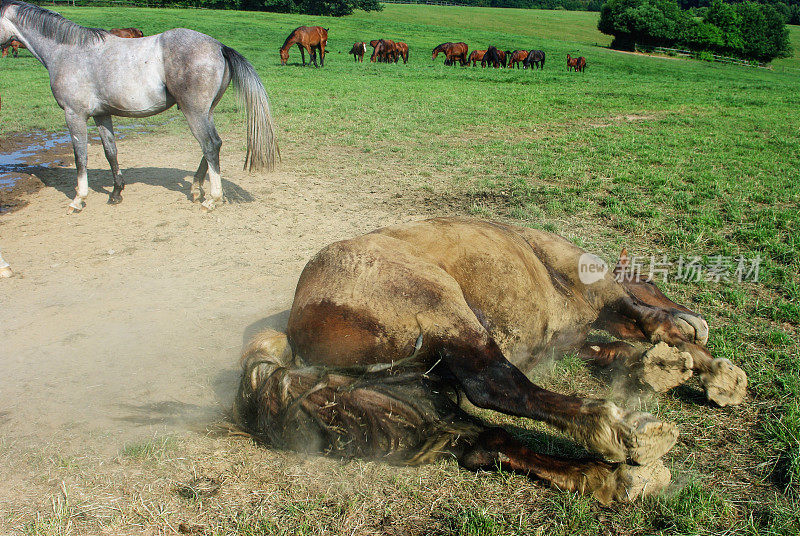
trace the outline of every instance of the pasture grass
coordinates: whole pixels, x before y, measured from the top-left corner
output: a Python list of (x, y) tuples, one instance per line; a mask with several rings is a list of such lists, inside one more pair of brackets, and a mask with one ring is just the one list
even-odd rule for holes
[[(732, 359), (748, 372), (751, 395), (742, 407), (721, 409), (705, 405), (695, 383), (637, 405), (679, 423), (682, 438), (667, 459), (675, 479), (668, 494), (629, 506), (602, 508), (589, 499), (552, 491), (516, 475), (468, 474), (449, 462), (419, 469), (398, 469), (371, 462), (335, 462), (267, 452), (239, 440), (207, 439), (201, 453), (179, 439), (170, 452), (188, 452), (186, 462), (159, 455), (158, 444), (128, 446), (122, 464), (144, 464), (162, 480), (222, 448), (205, 470), (225, 475), (229, 496), (199, 505), (176, 503), (168, 484), (137, 491), (149, 509), (125, 506), (119, 522), (162, 527), (171, 508), (216, 534), (380, 532), (395, 523), (406, 533), (478, 534), (796, 534), (800, 528), (800, 338), (800, 171), (800, 81), (793, 69), (799, 57), (778, 61), (775, 71), (628, 55), (592, 45), (606, 43), (596, 29), (596, 14), (420, 6), (387, 6), (385, 11), (337, 19), (257, 13), (121, 8), (60, 8), (65, 15), (86, 26), (137, 26), (149, 34), (180, 25), (211, 34), (244, 54), (256, 66), (270, 94), (281, 143), (298, 146), (316, 173), (373, 175), (386, 172), (412, 186), (411, 194), (433, 214), (465, 213), (511, 220), (562, 234), (613, 262), (622, 245), (637, 255), (762, 257), (759, 281), (673, 281), (662, 285), (668, 295), (705, 315), (713, 331), (709, 345), (714, 355)], [(3, 133), (63, 129), (63, 118), (52, 98), (44, 69), (24, 51), (19, 59), (0, 62)], [(430, 49), (445, 40), (463, 40), (474, 47), (541, 48), (549, 55), (544, 72), (451, 67), (430, 60)], [(325, 69), (301, 68), (296, 48), (287, 67), (280, 67), (277, 50), (290, 30), (303, 23), (330, 27), (329, 54)], [(403, 39), (412, 48), (409, 65), (355, 64), (346, 54), (353, 42), (381, 37)], [(566, 392), (597, 394), (601, 384), (572, 359), (544, 376), (543, 385)], [(485, 414), (545, 450), (564, 452), (566, 442), (534, 423)], [(215, 113), (224, 141), (243, 145), (241, 114), (230, 91)], [(151, 120), (122, 121), (188, 137), (185, 123), (175, 110)], [(566, 72), (563, 57), (568, 53), (588, 57), (584, 74)], [(64, 511), (54, 512), (53, 530), (63, 525)], [(792, 27), (795, 50), (800, 49), (800, 32)]]

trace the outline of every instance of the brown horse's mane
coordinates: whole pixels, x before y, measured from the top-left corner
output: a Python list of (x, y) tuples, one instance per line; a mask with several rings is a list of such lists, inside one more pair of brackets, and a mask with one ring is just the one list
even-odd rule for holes
[(295, 38), (295, 34), (302, 28), (305, 28), (305, 26), (301, 26), (292, 31), (286, 39), (282, 47), (281, 46), (281, 50), (284, 50), (288, 48), (297, 41), (292, 39)]
[(12, 6), (17, 6), (14, 21), (24, 28), (36, 30), (46, 37), (51, 38), (63, 44), (76, 45), (85, 45), (104, 40), (108, 34), (106, 30), (98, 28), (87, 28), (67, 19), (56, 13), (46, 9), (17, 0), (1, 0), (0, 5), (0, 11), (4, 16), (7, 9)]

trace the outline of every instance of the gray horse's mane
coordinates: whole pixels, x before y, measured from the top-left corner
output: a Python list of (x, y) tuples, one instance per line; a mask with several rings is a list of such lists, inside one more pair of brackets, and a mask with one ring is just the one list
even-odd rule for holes
[(36, 30), (46, 37), (54, 39), (60, 43), (72, 45), (84, 45), (93, 43), (103, 40), (108, 33), (105, 29), (93, 28), (87, 28), (69, 20), (56, 13), (40, 7), (16, 0), (1, 0), (0, 5), (0, 13), (4, 14), (9, 6), (17, 6), (14, 22), (24, 28)]

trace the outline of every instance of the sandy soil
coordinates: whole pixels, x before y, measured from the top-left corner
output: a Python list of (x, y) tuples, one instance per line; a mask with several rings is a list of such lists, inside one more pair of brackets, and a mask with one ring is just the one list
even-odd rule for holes
[[(411, 207), (415, 196), (396, 176), (369, 180), (340, 173), (314, 173), (313, 162), (284, 144), (282, 166), (273, 174), (249, 174), (242, 171), (241, 139), (223, 146), (223, 183), (229, 202), (209, 215), (187, 199), (191, 177), (199, 158), (199, 149), (192, 138), (149, 134), (119, 142), (120, 158), (127, 184), (122, 205), (106, 205), (111, 179), (100, 145), (92, 144), (89, 155), (90, 193), (85, 211), (68, 217), (65, 210), (75, 188), (75, 167), (45, 167), (46, 160), (29, 171), (46, 186), (26, 197), (30, 204), (20, 210), (0, 215), (0, 248), (16, 274), (0, 284), (0, 447), (54, 446), (62, 453), (118, 454), (124, 444), (166, 433), (192, 434), (218, 419), (230, 405), (238, 377), (238, 355), (244, 342), (260, 327), (284, 327), (297, 279), (307, 259), (325, 244), (388, 224), (427, 216)], [(23, 494), (29, 480), (10, 467), (0, 467), (0, 503)], [(338, 158), (352, 161), (353, 155), (339, 154)]]

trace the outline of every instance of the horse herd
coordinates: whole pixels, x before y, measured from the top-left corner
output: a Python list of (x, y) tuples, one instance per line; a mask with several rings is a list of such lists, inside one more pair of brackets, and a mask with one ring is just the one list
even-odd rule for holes
[[(502, 50), (492, 45), (484, 50), (473, 50), (470, 54), (468, 45), (463, 42), (445, 42), (433, 48), (432, 53), (433, 61), (440, 54), (445, 55), (445, 65), (476, 66), (479, 61), (482, 67), (490, 66), (496, 68), (518, 68), (521, 64), (524, 69), (544, 68), (546, 56), (543, 50)], [(325, 49), (328, 37), (328, 29), (318, 26), (300, 26), (290, 33), (280, 50), (281, 64), (286, 66), (290, 48), (296, 44), (301, 51), (302, 63), (305, 67), (305, 52), (308, 52), (311, 62), (316, 66), (324, 66)], [(409, 56), (409, 46), (404, 42), (384, 38), (367, 42), (361, 41), (354, 43), (349, 52), (353, 57), (355, 62), (362, 62), (368, 50), (367, 44), (374, 49), (369, 61), (383, 63), (396, 63), (401, 59), (407, 64)], [(573, 58), (567, 54), (567, 67), (583, 73), (587, 61), (584, 57)], [(321, 63), (317, 64), (317, 52), (319, 53)]]

